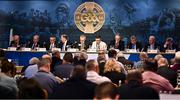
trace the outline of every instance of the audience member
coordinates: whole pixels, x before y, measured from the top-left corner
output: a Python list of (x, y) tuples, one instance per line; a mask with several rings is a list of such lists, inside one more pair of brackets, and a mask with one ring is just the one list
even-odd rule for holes
[(99, 68), (98, 63), (94, 60), (90, 60), (86, 63), (87, 73), (87, 78), (86, 79), (94, 83), (99, 84), (100, 84), (107, 81), (110, 82), (110, 79), (106, 77), (101, 76), (97, 73), (99, 73)]
[[(10, 95), (13, 96), (17, 96), (18, 89), (16, 84), (16, 80), (14, 79), (13, 79), (15, 75), (16, 71), (15, 65), (13, 63), (9, 62), (7, 61), (9, 60), (3, 60), (0, 74), (0, 84), (1, 88), (6, 90), (7, 89), (9, 90), (7, 91), (4, 92), (8, 92), (9, 91)], [(11, 94), (12, 93), (14, 94)]]
[(73, 56), (72, 53), (68, 52), (66, 52), (63, 58), (63, 63), (60, 65), (55, 66), (55, 67), (54, 71), (55, 69), (54, 73), (55, 75), (61, 78), (70, 78), (70, 74), (72, 71), (74, 67), (72, 64), (73, 60)]
[(173, 87), (168, 80), (161, 76), (157, 74), (156, 73), (158, 65), (156, 60), (151, 58), (147, 59), (144, 63), (144, 68), (143, 66), (144, 72), (142, 73), (143, 79), (143, 84), (150, 87), (154, 88), (157, 92), (164, 91), (174, 91), (174, 88)]
[(134, 63), (130, 61), (125, 58), (123, 53), (122, 52), (118, 52), (117, 57), (117, 61), (121, 62), (123, 65), (127, 65), (131, 67), (132, 68), (134, 64)]
[(99, 51), (98, 54), (97, 60), (99, 67), (99, 75), (103, 75), (104, 73), (104, 66), (106, 62), (106, 53), (103, 51)]
[(56, 78), (50, 71), (50, 61), (47, 59), (42, 58), (39, 62), (38, 65), (38, 72), (34, 75), (36, 76), (32, 77), (34, 79), (41, 85), (43, 89), (45, 89), (48, 93), (49, 95), (53, 93), (53, 89), (55, 85), (56, 86), (59, 82)]
[(158, 54), (153, 58), (157, 61), (161, 58), (162, 58), (164, 57), (160, 54)]
[(111, 58), (107, 60), (105, 65), (104, 68), (104, 76), (108, 77), (110, 80), (118, 86), (120, 81), (121, 81), (122, 85), (124, 83), (126, 76), (125, 74), (121, 72), (121, 66), (120, 68), (118, 62), (114, 59)]
[(37, 82), (33, 79), (28, 79), (24, 78), (24, 79), (19, 80), (18, 85), (19, 90), (18, 97), (20, 99), (47, 99), (48, 94), (47, 94), (46, 90), (43, 89), (38, 82)]
[(158, 92), (156, 92), (153, 88), (145, 86), (142, 83), (143, 79), (142, 78), (141, 72), (135, 69), (131, 70), (130, 70), (126, 78), (126, 84), (123, 84), (119, 87), (120, 99), (159, 99), (159, 95)]
[(52, 58), (51, 67), (51, 71), (53, 74), (55, 66), (57, 65), (61, 65), (63, 61), (61, 58), (60, 52), (58, 50), (54, 50), (53, 52), (52, 50), (52, 56), (51, 60)]
[(71, 75), (70, 79), (61, 84), (58, 85), (54, 90), (54, 92), (51, 98), (56, 99), (92, 99), (94, 95), (95, 84), (87, 80), (86, 79), (86, 72), (84, 66), (80, 65), (76, 65), (78, 66), (75, 66), (71, 74)]
[(139, 57), (140, 59), (141, 60), (134, 64), (135, 69), (136, 68), (142, 68), (143, 66), (144, 61), (149, 58), (148, 57), (148, 56), (146, 52), (140, 52)]
[(85, 66), (86, 62), (86, 61), (88, 58), (88, 56), (86, 52), (82, 52), (74, 54), (74, 61), (73, 62), (74, 66), (79, 65)]
[(112, 100), (110, 99), (115, 100), (119, 100), (119, 94), (118, 87), (114, 84), (110, 82), (105, 82), (101, 84), (96, 87), (95, 91), (95, 95), (94, 100), (100, 100), (98, 99), (107, 100)]
[(175, 58), (175, 64), (171, 67), (174, 71), (178, 72), (176, 71), (180, 70), (180, 51), (178, 51), (177, 53), (176, 51)]
[(24, 75), (26, 78), (30, 78), (34, 76), (38, 71), (38, 65), (37, 64), (39, 63), (39, 59), (35, 57), (34, 57), (30, 59), (29, 62), (30, 66), (27, 67), (24, 73)]
[(169, 65), (168, 62), (166, 58), (160, 58), (158, 61), (158, 67), (157, 74), (159, 74), (160, 75), (168, 80), (169, 80), (169, 81), (173, 86), (175, 88), (177, 84), (177, 73), (170, 68), (169, 69)]

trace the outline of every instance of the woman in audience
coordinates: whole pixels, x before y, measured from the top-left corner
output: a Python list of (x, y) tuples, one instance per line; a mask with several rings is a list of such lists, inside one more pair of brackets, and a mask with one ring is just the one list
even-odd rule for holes
[(33, 79), (28, 79), (24, 78), (24, 79), (19, 80), (18, 84), (19, 92), (18, 98), (21, 99), (47, 99), (47, 95), (48, 97), (46, 90), (42, 89), (42, 88), (38, 82), (37, 82)]
[(12, 93), (14, 93), (14, 95), (16, 95), (18, 90), (16, 83), (16, 80), (12, 78), (15, 76), (16, 70), (16, 69), (13, 63), (9, 62), (7, 61), (9, 60), (5, 60), (2, 62), (2, 66), (0, 74), (0, 85), (7, 88), (11, 89)]
[(104, 66), (106, 62), (106, 55), (104, 51), (99, 51), (97, 59), (97, 61), (99, 65), (99, 75), (103, 75), (104, 73)]
[(144, 67), (143, 65), (144, 72), (142, 73), (143, 79), (143, 84), (150, 87), (154, 88), (157, 92), (162, 91), (172, 91), (170, 92), (174, 91), (174, 88), (173, 87), (168, 80), (161, 76), (157, 74), (156, 75), (158, 65), (156, 60), (151, 58), (147, 59), (144, 63)]
[(125, 74), (121, 72), (121, 67), (119, 67), (119, 65), (115, 59), (110, 58), (110, 59), (107, 60), (104, 68), (104, 76), (108, 77), (111, 81), (117, 85), (119, 85), (119, 81), (121, 81), (121, 83), (124, 83), (125, 79)]

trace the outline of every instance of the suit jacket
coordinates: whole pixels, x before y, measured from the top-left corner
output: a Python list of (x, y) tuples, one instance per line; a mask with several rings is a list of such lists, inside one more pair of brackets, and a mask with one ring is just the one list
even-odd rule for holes
[[(161, 48), (159, 44), (157, 43), (154, 44), (154, 49), (158, 49), (157, 48), (161, 51)], [(149, 43), (144, 46), (144, 50), (142, 50), (147, 52), (148, 48), (148, 47), (151, 45)]]
[(59, 98), (60, 100), (60, 98), (65, 99), (92, 99), (94, 97), (94, 93), (96, 84), (93, 83), (85, 79), (71, 78), (70, 79), (63, 83), (58, 85), (58, 87), (57, 85), (55, 89), (54, 87), (54, 92), (52, 96), (50, 96), (50, 98), (57, 99)]
[[(176, 51), (179, 51), (178, 45), (174, 43), (172, 45), (172, 50), (176, 49)], [(163, 51), (165, 51), (169, 49), (168, 47), (164, 47), (164, 44), (163, 47)]]
[(110, 46), (114, 47), (115, 49), (119, 49), (121, 51), (123, 51), (125, 47), (124, 48), (124, 44), (125, 46), (124, 41), (119, 41), (119, 46), (116, 48), (115, 45), (115, 40), (111, 41), (108, 48), (110, 48)]
[(71, 64), (63, 64), (61, 65), (55, 66), (54, 73), (55, 75), (61, 78), (70, 78), (70, 75), (72, 71), (74, 68), (75, 67)]
[(119, 99), (159, 99), (159, 96), (158, 92), (157, 92), (153, 89), (149, 87), (141, 85), (138, 81), (132, 80), (131, 80), (126, 84), (124, 84), (119, 87), (119, 91), (120, 97)]
[[(136, 49), (140, 49), (138, 50), (141, 51), (142, 47), (141, 43), (137, 42), (136, 43)], [(133, 47), (133, 45), (130, 41), (130, 43), (128, 43), (127, 47), (130, 49), (134, 48)]]
[(22, 41), (21, 43), (20, 41), (19, 44), (18, 44), (13, 41), (12, 40), (9, 46), (10, 47), (17, 47), (17, 50), (21, 48), (23, 45)]
[[(78, 48), (80, 51), (81, 47), (81, 43), (80, 42), (76, 42), (74, 43), (73, 43), (71, 47), (74, 48)], [(86, 40), (84, 44), (84, 48), (86, 51), (89, 47), (89, 44)]]
[(52, 57), (51, 67), (51, 71), (53, 74), (55, 66), (57, 65), (61, 65), (63, 61), (63, 60), (57, 57)]
[(27, 44), (27, 47), (32, 48), (32, 49), (38, 47), (42, 47), (42, 46), (39, 41), (36, 46), (33, 47), (33, 42), (29, 42), (31, 43)]
[[(50, 50), (50, 46), (51, 44), (50, 43), (46, 43), (45, 46), (46, 50)], [(54, 47), (56, 47), (57, 49), (58, 45), (57, 42), (56, 44), (55, 42)]]
[(162, 76), (168, 80), (169, 80), (169, 82), (174, 86), (172, 87), (176, 87), (177, 83), (177, 73), (171, 69), (166, 66), (162, 66), (158, 68), (157, 73), (158, 74)]
[[(71, 48), (72, 43), (69, 41), (67, 41), (65, 48), (66, 51), (68, 47), (66, 46), (70, 45)], [(63, 48), (63, 43), (61, 41), (59, 44), (59, 49), (60, 47), (62, 51)]]

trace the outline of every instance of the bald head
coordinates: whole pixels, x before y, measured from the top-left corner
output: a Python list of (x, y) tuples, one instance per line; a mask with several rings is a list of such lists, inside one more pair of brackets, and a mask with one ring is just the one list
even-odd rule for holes
[(176, 51), (175, 58), (175, 63), (180, 63), (180, 51), (178, 51), (177, 53)]
[(148, 59), (148, 56), (146, 52), (141, 52), (139, 56), (139, 57), (141, 60), (145, 60)]
[(50, 61), (51, 63), (52, 60), (50, 55), (48, 54), (46, 54), (42, 56), (42, 59), (46, 59)]
[(98, 63), (94, 60), (90, 60), (86, 63), (86, 67), (88, 71), (95, 70), (93, 71), (97, 71), (98, 65)]

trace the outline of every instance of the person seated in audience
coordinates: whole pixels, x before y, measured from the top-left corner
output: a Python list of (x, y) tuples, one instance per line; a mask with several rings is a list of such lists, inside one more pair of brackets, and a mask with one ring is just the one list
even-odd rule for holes
[(43, 56), (42, 54), (42, 59), (46, 59), (50, 61), (50, 64), (52, 62), (52, 58), (51, 58), (50, 54), (44, 54)]
[(74, 48), (78, 48), (80, 51), (85, 50), (87, 50), (89, 47), (89, 45), (87, 41), (86, 40), (86, 36), (84, 35), (80, 35), (79, 41), (77, 42), (76, 40), (73, 46)]
[(17, 94), (14, 92), (15, 91), (10, 88), (5, 86), (4, 86), (0, 84), (0, 99), (16, 99), (17, 98)]
[(125, 74), (121, 72), (121, 66), (120, 68), (118, 62), (114, 59), (111, 58), (107, 60), (104, 67), (104, 76), (108, 77), (110, 80), (118, 86), (119, 86), (119, 81), (121, 81), (122, 85), (124, 83), (126, 76)]
[(136, 62), (134, 65), (135, 68), (142, 68), (143, 66), (144, 61), (148, 59), (148, 54), (145, 52), (140, 52), (139, 56), (140, 60), (141, 61)]
[(178, 51), (179, 49), (178, 50), (178, 45), (174, 43), (176, 42), (173, 41), (173, 38), (169, 37), (168, 37), (165, 42), (163, 46), (163, 50), (165, 51), (166, 50), (174, 50)]
[(74, 58), (73, 63), (74, 66), (79, 65), (81, 65), (85, 67), (86, 61), (88, 58), (88, 56), (86, 52), (82, 52), (74, 54)]
[(117, 61), (121, 62), (123, 65), (126, 65), (131, 67), (132, 68), (134, 64), (134, 63), (130, 61), (125, 58), (123, 53), (122, 52), (118, 52), (117, 57)]
[(20, 40), (20, 36), (18, 34), (14, 34), (16, 35), (13, 35), (13, 39), (10, 43), (9, 47), (17, 47), (17, 50), (21, 48), (22, 46), (22, 42)]
[(39, 61), (38, 66), (38, 72), (31, 78), (37, 81), (42, 87), (44, 89), (48, 92), (49, 96), (50, 95), (53, 93), (53, 89), (56, 85), (60, 83), (57, 79), (50, 71), (50, 62), (51, 64), (50, 60), (43, 58)]
[(169, 69), (169, 65), (168, 62), (166, 58), (160, 58), (158, 61), (158, 67), (157, 74), (159, 74), (160, 75), (168, 80), (169, 80), (169, 81), (173, 86), (175, 88), (177, 84), (177, 73), (170, 68)]
[(152, 88), (147, 86), (144, 86), (142, 82), (143, 82), (143, 78), (142, 77), (141, 72), (136, 69), (131, 70), (129, 71), (127, 76), (126, 79), (126, 83), (121, 85), (119, 88), (119, 92), (120, 98), (118, 99), (159, 99), (160, 97), (159, 98), (159, 93)]
[(0, 72), (1, 70), (2, 64), (1, 64), (3, 60), (7, 59), (5, 57), (5, 51), (2, 49), (0, 49)]
[(94, 60), (89, 60), (86, 64), (87, 74), (87, 78), (86, 79), (94, 83), (99, 84), (103, 83), (104, 82), (110, 82), (112, 81), (108, 78), (103, 76), (101, 76), (97, 73), (99, 73), (99, 68), (98, 63)]
[(70, 78), (70, 74), (72, 71), (74, 67), (72, 63), (73, 63), (73, 57), (72, 53), (68, 52), (66, 52), (63, 58), (63, 63), (60, 65), (55, 66), (54, 73), (55, 75), (61, 78)]
[(99, 67), (99, 75), (103, 75), (104, 73), (104, 68), (106, 61), (106, 53), (103, 51), (99, 51), (98, 54), (97, 60)]
[(122, 42), (122, 39), (119, 33), (118, 32), (115, 36), (114, 40), (111, 41), (108, 48), (111, 49), (111, 48), (118, 49), (121, 51), (125, 50), (124, 49), (124, 45), (125, 45), (123, 40)]
[(130, 41), (127, 46), (128, 49), (136, 49), (137, 51), (141, 51), (142, 49), (141, 43), (138, 42), (136, 37), (134, 35), (130, 37)]
[(144, 67), (143, 65), (144, 72), (142, 73), (143, 79), (143, 84), (150, 87), (154, 88), (157, 92), (164, 91), (169, 91), (167, 92), (172, 91), (170, 92), (174, 91), (174, 89), (170, 82), (168, 80), (161, 76), (157, 74), (156, 74), (158, 66), (157, 61), (154, 59), (150, 58), (145, 61), (144, 62)]
[(51, 98), (56, 99), (92, 99), (94, 96), (94, 92), (96, 84), (91, 82), (87, 80), (86, 79), (86, 72), (85, 67), (81, 65), (77, 65), (77, 67), (76, 65), (72, 71), (70, 79), (61, 84), (58, 85), (54, 90), (54, 92)]
[(150, 36), (149, 39), (149, 43), (144, 46), (144, 50), (142, 51), (147, 51), (148, 49), (151, 50), (159, 49), (161, 51), (160, 45), (156, 42), (155, 36)]
[(93, 100), (119, 100), (119, 96), (120, 98), (119, 94), (118, 87), (114, 84), (110, 82), (105, 82), (101, 84), (96, 87), (95, 92), (95, 96)]
[(31, 42), (27, 44), (29, 48), (33, 49), (31, 50), (35, 50), (40, 47), (41, 47), (39, 40), (39, 35), (35, 35), (34, 34), (33, 39)]
[(24, 75), (26, 78), (30, 78), (34, 76), (38, 71), (38, 65), (37, 65), (39, 61), (39, 59), (35, 57), (34, 57), (30, 59), (29, 62), (30, 66), (27, 67), (24, 73)]
[(53, 52), (52, 50), (52, 56), (51, 60), (52, 58), (51, 67), (51, 71), (53, 74), (55, 66), (57, 65), (61, 65), (63, 61), (61, 58), (60, 52), (58, 50), (54, 50)]
[[(111, 58), (116, 59), (117, 57), (117, 51), (113, 49), (110, 49), (108, 52), (108, 58)], [(127, 74), (127, 72), (124, 67), (124, 66), (121, 62), (117, 61), (119, 65), (119, 68), (120, 66), (122, 70), (121, 71), (125, 74)]]
[(174, 71), (178, 72), (176, 71), (180, 70), (180, 51), (178, 51), (177, 53), (176, 51), (175, 58), (175, 64), (171, 67)]
[(50, 43), (45, 44), (45, 46), (46, 50), (51, 51), (53, 47), (54, 48), (57, 48), (58, 46), (58, 44), (56, 42), (56, 37), (52, 35), (51, 37), (50, 35), (49, 42)]
[(61, 42), (59, 43), (59, 47), (60, 47), (62, 51), (66, 51), (68, 47), (71, 47), (71, 43), (68, 39), (68, 36), (66, 34), (62, 34), (61, 37)]
[(92, 44), (92, 49), (101, 50), (107, 50), (107, 44), (101, 40), (101, 36), (99, 35), (97, 35), (94, 42)]
[(33, 79), (28, 79), (24, 78), (19, 80), (18, 81), (18, 86), (19, 90), (18, 95), (18, 99), (47, 99), (48, 97), (47, 91), (43, 89), (39, 83)]
[(160, 54), (158, 54), (153, 58), (157, 61), (161, 58), (165, 58)]
[[(12, 93), (13, 91), (13, 94), (11, 95), (17, 96), (18, 88), (17, 89), (16, 79), (15, 81), (14, 77), (16, 73), (16, 69), (15, 65), (7, 60), (3, 60), (1, 63), (2, 65), (0, 75), (0, 86), (5, 87), (4, 89), (7, 88), (11, 90)], [(2, 95), (1, 93), (0, 95)]]

